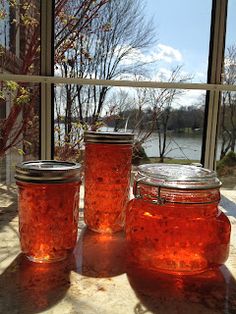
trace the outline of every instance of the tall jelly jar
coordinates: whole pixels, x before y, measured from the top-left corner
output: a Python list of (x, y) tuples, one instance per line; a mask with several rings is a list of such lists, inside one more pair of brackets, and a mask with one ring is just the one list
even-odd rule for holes
[(153, 164), (139, 166), (135, 179), (133, 191), (135, 197), (128, 204), (126, 219), (126, 234), (129, 262), (136, 264), (143, 268), (177, 274), (195, 274), (222, 265), (227, 259), (229, 250), (230, 234), (231, 227), (228, 218), (218, 207), (220, 196), (219, 190), (221, 183), (216, 176), (215, 172), (207, 169), (188, 165)]
[(132, 151), (133, 134), (129, 133), (105, 132), (97, 132), (89, 131), (85, 133), (85, 188), (84, 211), (84, 220), (90, 230), (102, 233), (111, 233), (119, 231), (123, 228), (124, 222), (124, 212), (129, 199)]
[(40, 161), (28, 161), (17, 165), (15, 176), (19, 192), (18, 200), (19, 214), (19, 229), (21, 249), (28, 259), (35, 262), (53, 262), (65, 259), (74, 248), (76, 243), (77, 237), (79, 196), (81, 181), (81, 165), (71, 162), (39, 160)]

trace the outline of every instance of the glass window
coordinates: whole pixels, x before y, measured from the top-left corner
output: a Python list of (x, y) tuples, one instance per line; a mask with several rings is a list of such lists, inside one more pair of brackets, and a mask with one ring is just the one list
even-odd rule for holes
[[(98, 110), (94, 101), (92, 92), (96, 89), (100, 92), (105, 86), (93, 86), (61, 85), (55, 86), (55, 155), (57, 159), (70, 159), (80, 161), (83, 156), (83, 130), (89, 128), (102, 131), (127, 131), (135, 133), (135, 142), (133, 163), (136, 164), (154, 162), (172, 162), (185, 163), (200, 162), (202, 141), (202, 132), (204, 116), (204, 102), (205, 92), (183, 90), (163, 89), (137, 88), (121, 87), (123, 88), (113, 87), (109, 88), (101, 108), (102, 112), (98, 115), (96, 110)], [(91, 92), (91, 98), (88, 97)]]
[(11, 25), (10, 20), (10, 9), (9, 4), (10, 3), (1, 1), (0, 6), (0, 13), (1, 11), (0, 18), (0, 41), (1, 49), (5, 48), (9, 49), (10, 45), (10, 29)]
[(31, 1), (27, 0), (15, 1), (7, 1), (0, 1), (0, 72), (5, 72), (17, 74), (39, 74), (40, 60), (40, 1), (38, 0)]
[[(210, 29), (211, 7), (213, 1), (195, 2), (190, 4), (188, 0), (181, 0), (176, 3), (172, 1), (136, 0), (123, 1), (113, 0), (87, 1), (73, 0), (63, 1), (55, 0), (55, 25), (54, 44), (55, 52), (54, 65), (55, 75), (68, 78), (118, 80), (129, 80), (137, 83), (145, 81), (161, 81), (173, 83), (206, 83)], [(81, 150), (82, 130), (86, 128), (96, 129), (102, 126), (117, 130), (132, 127), (144, 149), (149, 157), (162, 158), (166, 161), (170, 158), (184, 159), (194, 161), (200, 161), (200, 151), (191, 148), (195, 153), (191, 155), (185, 146), (188, 135), (199, 137), (202, 144), (202, 121), (204, 117), (204, 91), (186, 90), (116, 87), (97, 85), (88, 85), (84, 84), (67, 84), (55, 85), (54, 92), (55, 154), (56, 158), (73, 158), (78, 153), (72, 151), (71, 144), (75, 145), (75, 150)], [(18, 0), (20, 1), (2, 1), (0, 7), (0, 71), (4, 73), (27, 74), (40, 74), (40, 1)], [(33, 105), (36, 119), (39, 115), (39, 85), (16, 83), (12, 81), (7, 83), (1, 82), (1, 93), (0, 112), (1, 126), (3, 130), (15, 107), (15, 99), (19, 96), (26, 100), (28, 95), (21, 95), (22, 91), (34, 96), (36, 89), (38, 96)], [(27, 107), (23, 100), (17, 122), (26, 117)], [(141, 140), (138, 136), (144, 135), (143, 127), (151, 127), (147, 138)], [(145, 124), (142, 115), (156, 122)], [(134, 128), (134, 111), (141, 116), (135, 115), (135, 119), (141, 119)], [(162, 145), (167, 145), (167, 137), (162, 135), (168, 133), (168, 144), (162, 152)], [(152, 141), (156, 141), (154, 150), (149, 148)], [(232, 22), (228, 22), (228, 30), (233, 29)], [(225, 82), (227, 78), (227, 69), (233, 69), (225, 66)], [(178, 137), (184, 137), (183, 142), (177, 141)], [(5, 134), (0, 138), (7, 143)], [(28, 153), (23, 150), (22, 154), (27, 158)], [(229, 12), (233, 3), (229, 1)], [(27, 135), (25, 129), (22, 139), (23, 149), (23, 137)], [(36, 133), (39, 139), (39, 126)], [(171, 133), (177, 136), (171, 139)], [(73, 156), (64, 155), (71, 152)], [(152, 136), (156, 132), (158, 136)]]
[[(161, 81), (179, 83), (188, 82), (206, 82), (211, 10), (211, 0), (206, 1), (200, 5), (181, 0), (176, 4), (171, 1), (139, 1), (135, 0), (123, 1), (100, 1), (92, 2), (84, 11), (80, 1), (72, 1), (67, 1), (62, 7), (60, 1), (55, 1), (55, 75), (67, 78), (96, 79), (142, 81)], [(137, 140), (147, 152), (150, 157), (157, 158), (166, 161), (170, 158), (195, 161), (200, 162), (202, 137), (201, 139), (204, 111), (204, 91), (173, 90), (169, 89), (121, 88), (96, 85), (88, 85), (62, 84), (55, 87), (54, 109), (55, 133), (55, 157), (64, 159), (70, 151), (75, 158), (79, 158), (76, 149), (81, 150), (82, 128), (98, 129), (100, 125), (116, 131), (127, 128), (136, 133)], [(196, 140), (196, 149), (187, 144), (188, 138), (190, 144), (194, 136)]]
[(1, 182), (11, 183), (13, 181), (15, 169), (14, 168), (17, 163), (23, 160), (38, 159), (39, 157), (39, 119), (40, 97), (40, 91), (39, 84), (28, 84), (30, 83), (21, 84), (11, 81), (6, 82), (0, 82), (0, 89), (1, 95), (0, 110), (1, 114), (0, 121), (1, 136), (0, 137), (0, 158), (2, 167), (0, 167), (0, 173)]
[[(217, 171), (223, 183), (223, 188), (231, 190), (236, 188), (236, 113), (236, 91), (223, 91), (221, 97), (221, 102), (219, 120), (219, 133), (217, 147)], [(223, 83), (232, 85), (236, 85), (236, 39), (235, 32), (236, 22), (235, 18), (236, 2), (231, 0), (229, 0), (228, 3), (227, 28), (226, 35), (226, 40), (224, 64), (224, 68)]]
[[(0, 81), (0, 178), (0, 182), (11, 183), (13, 180), (15, 164), (20, 161), (28, 159), (39, 159), (39, 132), (40, 88), (39, 84), (33, 84), (13, 81)], [(0, 73), (7, 74), (25, 74), (29, 75), (34, 74), (40, 74), (40, 1), (0, 1)]]
[[(211, 0), (204, 1), (200, 6), (198, 1), (192, 2), (182, 0), (177, 2), (158, 0), (137, 1), (132, 0), (126, 1), (115, 0), (111, 1), (94, 1), (84, 12), (81, 6), (75, 4), (82, 3), (70, 0), (63, 6), (59, 6), (60, 1), (56, 1), (55, 32), (55, 62), (56, 74), (60, 76), (70, 76), (83, 78), (135, 80), (168, 81), (170, 73), (174, 68), (181, 67), (191, 82), (206, 82), (210, 27), (211, 9)], [(67, 69), (61, 67), (67, 65)]]
[[(178, 1), (166, 0), (147, 0), (146, 3), (145, 13), (147, 18), (151, 19), (155, 34), (156, 42), (148, 50), (148, 56), (155, 60), (156, 57), (156, 62), (151, 66), (153, 77), (157, 76), (157, 79), (162, 79), (161, 72), (172, 69), (177, 66), (181, 66), (187, 75), (192, 77), (191, 82), (207, 82), (207, 66), (209, 46), (210, 27), (211, 17), (211, 8), (212, 0), (202, 1), (194, 1), (182, 0)], [(163, 81), (167, 78), (163, 77)]]

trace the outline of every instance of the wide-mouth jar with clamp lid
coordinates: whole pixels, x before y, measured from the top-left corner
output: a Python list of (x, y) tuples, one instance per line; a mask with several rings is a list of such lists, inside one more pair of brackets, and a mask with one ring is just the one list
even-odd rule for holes
[(128, 204), (126, 215), (126, 237), (128, 245), (128, 258), (130, 263), (135, 263), (144, 268), (176, 274), (194, 274), (222, 265), (227, 259), (229, 251), (230, 233), (231, 227), (228, 218), (218, 207), (220, 199), (220, 190), (221, 183), (217, 177), (215, 172), (207, 169), (190, 165), (162, 164), (140, 165), (134, 181), (134, 197)]

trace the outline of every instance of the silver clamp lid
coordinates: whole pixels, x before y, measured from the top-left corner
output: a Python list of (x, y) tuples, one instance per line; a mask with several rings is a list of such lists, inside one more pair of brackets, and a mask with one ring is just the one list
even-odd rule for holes
[(59, 183), (68, 182), (81, 181), (81, 165), (77, 163), (71, 162), (51, 160), (37, 160), (35, 161), (29, 161), (21, 163), (16, 165), (15, 179), (19, 181), (29, 182), (34, 183)]
[(199, 190), (204, 189), (218, 188), (221, 186), (221, 182), (217, 177), (215, 172), (208, 169), (199, 167), (192, 165), (165, 164), (164, 164), (146, 164), (138, 167), (138, 173), (136, 177), (139, 183), (143, 183), (149, 185), (159, 187), (178, 189), (195, 189)]
[(134, 134), (132, 133), (109, 132), (102, 132), (88, 131), (84, 133), (84, 139), (85, 143), (98, 143), (117, 144), (132, 144), (134, 139)]

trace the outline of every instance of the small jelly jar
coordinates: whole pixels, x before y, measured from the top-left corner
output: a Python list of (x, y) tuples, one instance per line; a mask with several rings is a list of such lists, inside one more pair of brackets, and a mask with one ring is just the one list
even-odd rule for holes
[(19, 191), (18, 203), (19, 209), (19, 226), (20, 242), (22, 251), (31, 261), (38, 262), (52, 262), (65, 259), (74, 248), (76, 243), (77, 237), (79, 194), (81, 182), (81, 165), (72, 162), (52, 161), (28, 161), (17, 165), (15, 176)]
[(220, 198), (220, 193), (219, 189), (221, 184), (214, 171), (194, 166), (162, 164), (139, 165), (133, 189), (135, 198), (130, 201), (127, 208), (126, 223), (126, 235), (128, 250), (129, 262), (134, 263), (144, 268), (176, 274), (195, 274), (222, 265), (228, 258), (231, 225), (227, 216), (219, 210), (218, 205)]
[(95, 132), (91, 131), (85, 133), (85, 191), (84, 220), (90, 230), (102, 233), (111, 233), (119, 231), (123, 228), (124, 222), (124, 212), (129, 199), (132, 151), (133, 134), (127, 133), (123, 133)]

